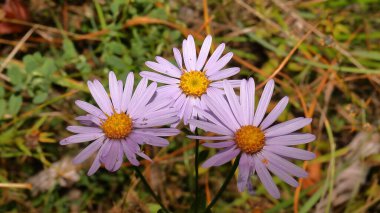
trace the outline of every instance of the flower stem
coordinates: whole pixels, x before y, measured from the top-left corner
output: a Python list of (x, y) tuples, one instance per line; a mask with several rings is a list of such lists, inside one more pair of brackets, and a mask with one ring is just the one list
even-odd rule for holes
[[(199, 141), (197, 138), (195, 141), (195, 213), (199, 212), (198, 211), (198, 205), (199, 193), (198, 178), (199, 174), (198, 170), (199, 164)], [(195, 130), (196, 135), (200, 135), (198, 133), (198, 129)]]
[(149, 192), (156, 201), (161, 207), (161, 208), (164, 212), (169, 213), (169, 211), (162, 203), (159, 197), (154, 193), (153, 189), (152, 189), (147, 181), (141, 172), (138, 167), (134, 166), (133, 165), (134, 171), (135, 169), (137, 175), (141, 180)]
[(235, 172), (239, 164), (240, 159), (241, 155), (240, 153), (236, 158), (232, 167), (230, 171), (223, 184), (213, 199), (207, 207), (205, 211), (203, 212), (210, 212), (211, 208), (213, 207), (224, 191), (234, 175)]

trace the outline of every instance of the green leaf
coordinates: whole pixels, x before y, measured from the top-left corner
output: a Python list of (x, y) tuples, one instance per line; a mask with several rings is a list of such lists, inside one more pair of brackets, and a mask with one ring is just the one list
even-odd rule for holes
[(54, 59), (48, 58), (50, 59), (46, 59), (41, 68), (42, 73), (46, 76), (50, 76), (51, 74), (57, 70), (57, 67), (54, 61), (52, 60)]
[(17, 89), (15, 90), (21, 89), (24, 84), (25, 77), (24, 75), (18, 66), (9, 66), (7, 70), (7, 75), (10, 79), (11, 83), (17, 87)]
[(147, 204), (148, 206), (149, 212), (153, 213), (157, 213), (161, 211), (161, 208), (159, 204), (153, 203), (149, 203)]
[(81, 73), (86, 74), (84, 73), (89, 73), (91, 71), (91, 67), (90, 66), (87, 62), (85, 57), (82, 55), (80, 55), (79, 58), (79, 62), (77, 62), (75, 66), (76, 66), (76, 67)]
[(12, 139), (15, 137), (17, 132), (15, 128), (11, 128), (1, 133), (0, 134), (0, 144), (9, 144), (15, 142)]
[(25, 55), (27, 56), (23, 57), (23, 61), (25, 66), (25, 70), (30, 73), (34, 71), (39, 68), (40, 68), (41, 64), (43, 64), (45, 60), (38, 51), (37, 53), (36, 53), (32, 55)]
[(22, 97), (19, 95), (20, 96), (12, 95), (9, 100), (8, 107), (8, 113), (12, 115), (16, 115), (19, 111), (21, 107), (22, 103)]
[(6, 101), (4, 99), (0, 99), (0, 121), (5, 113), (6, 107), (7, 102), (6, 104)]
[(34, 104), (39, 104), (45, 101), (48, 97), (48, 93), (44, 91), (38, 91), (36, 94), (36, 96), (34, 96), (33, 101)]
[(111, 42), (106, 46), (110, 52), (117, 55), (121, 55), (126, 54), (127, 50), (125, 46), (121, 43), (117, 42)]
[(119, 14), (121, 10), (120, 7), (122, 7), (125, 3), (126, 5), (126, 1), (124, 0), (114, 0), (111, 4), (110, 6), (111, 10), (112, 13), (114, 17), (115, 17)]
[(64, 59), (68, 59), (68, 60), (78, 57), (78, 54), (72, 41), (66, 38), (65, 38), (63, 42), (63, 48), (64, 52), (63, 57)]
[(0, 87), (0, 98), (3, 98), (5, 94), (5, 91), (3, 87)]
[(120, 70), (124, 70), (126, 66), (126, 65), (123, 60), (119, 57), (114, 55), (106, 55), (105, 60), (106, 64), (112, 68), (113, 69)]

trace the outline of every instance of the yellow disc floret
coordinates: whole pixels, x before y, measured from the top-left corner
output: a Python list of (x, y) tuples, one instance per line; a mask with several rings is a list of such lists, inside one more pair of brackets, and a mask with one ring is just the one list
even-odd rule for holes
[(238, 130), (236, 131), (235, 136), (235, 142), (238, 148), (244, 152), (248, 154), (253, 154), (257, 152), (261, 151), (265, 144), (265, 136), (263, 132), (260, 128), (250, 125), (246, 125), (248, 126), (243, 126)]
[(117, 114), (119, 113), (114, 113), (114, 114), (110, 116), (102, 123), (101, 127), (107, 137), (113, 139), (121, 139), (127, 137), (130, 133), (132, 129), (132, 120), (127, 114), (123, 113)]
[(205, 72), (195, 71), (189, 71), (191, 72), (186, 72), (181, 76), (180, 83), (180, 87), (185, 94), (187, 95), (199, 97), (206, 92), (210, 82), (204, 73)]

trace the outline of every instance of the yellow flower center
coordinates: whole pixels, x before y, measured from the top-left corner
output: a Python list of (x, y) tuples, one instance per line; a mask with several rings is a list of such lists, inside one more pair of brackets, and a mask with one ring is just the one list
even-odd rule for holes
[(250, 125), (246, 125), (248, 126), (242, 126), (235, 134), (235, 142), (238, 148), (244, 152), (248, 154), (253, 154), (260, 151), (264, 147), (265, 143), (265, 136), (262, 130), (261, 130), (257, 127)]
[(180, 87), (185, 94), (188, 95), (199, 97), (206, 92), (210, 82), (207, 78), (204, 72), (196, 71), (189, 71), (191, 72), (186, 72), (181, 76), (180, 83)]
[(132, 120), (127, 114), (123, 113), (117, 114), (119, 113), (114, 113), (114, 114), (110, 116), (102, 123), (101, 127), (103, 131), (108, 138), (115, 139), (121, 139), (127, 137), (130, 133), (132, 129)]

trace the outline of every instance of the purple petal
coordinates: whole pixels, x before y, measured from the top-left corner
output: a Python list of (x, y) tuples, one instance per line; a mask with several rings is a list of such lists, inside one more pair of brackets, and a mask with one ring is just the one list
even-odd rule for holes
[(201, 145), (209, 148), (223, 148), (230, 147), (236, 144), (235, 143), (234, 141), (223, 141), (225, 142), (220, 142), (208, 143), (204, 143)]
[(288, 103), (289, 98), (287, 97), (283, 97), (280, 101), (274, 108), (266, 117), (262, 123), (261, 123), (260, 127), (263, 131), (264, 130), (273, 124), (278, 118), (284, 110), (286, 107)]
[(183, 110), (183, 116), (184, 124), (186, 125), (188, 124), (188, 120), (192, 118), (192, 115), (194, 102), (192, 97), (187, 97), (187, 99), (183, 108), (184, 112)]
[(127, 77), (126, 80), (125, 87), (124, 85), (124, 90), (122, 94), (121, 109), (122, 112), (126, 112), (127, 108), (132, 96), (134, 83), (134, 76), (133, 72), (130, 72)]
[(140, 98), (144, 93), (146, 90), (148, 83), (148, 79), (146, 78), (142, 78), (140, 82), (138, 84), (129, 103), (126, 111), (129, 112), (131, 108), (133, 108), (137, 102), (138, 102)]
[(119, 170), (123, 162), (124, 153), (122, 148), (121, 146), (123, 145), (119, 145), (120, 148), (118, 150), (116, 161), (113, 168), (109, 171), (114, 172), (118, 170)]
[(207, 122), (205, 121), (195, 120), (191, 119), (193, 120), (189, 120), (189, 123), (193, 125), (206, 131), (212, 132), (223, 135), (234, 135), (234, 133), (230, 130), (226, 128), (223, 126), (219, 126), (212, 123)]
[(87, 159), (94, 153), (103, 145), (104, 137), (101, 137), (93, 142), (84, 149), (73, 159), (73, 163), (75, 164), (79, 164), (86, 160)]
[(170, 97), (169, 99), (168, 97), (166, 98), (162, 98), (160, 99), (154, 98), (154, 100), (146, 105), (147, 114), (148, 113), (153, 112), (159, 110), (161, 110), (170, 108), (170, 109), (175, 107), (172, 107), (173, 103), (173, 102)]
[(207, 92), (207, 96), (204, 97), (204, 100), (207, 105), (210, 109), (218, 118), (220, 120), (230, 129), (234, 131), (240, 128), (240, 126), (233, 114), (227, 102), (224, 97), (216, 94), (210, 90), (210, 91)]
[(191, 139), (207, 140), (228, 140), (233, 139), (233, 136), (228, 136), (230, 135), (226, 136), (202, 136), (188, 135), (187, 137)]
[(208, 76), (212, 76), (213, 74), (218, 72), (219, 71), (232, 59), (233, 55), (233, 53), (231, 52), (229, 52), (221, 58), (216, 62), (215, 61), (214, 65), (209, 67), (206, 73)]
[(196, 126), (195, 126), (191, 124), (189, 124), (190, 131), (193, 133), (195, 132)]
[(143, 115), (136, 117), (137, 119), (134, 121), (137, 123), (143, 123), (148, 121), (160, 119), (170, 117), (176, 117), (176, 116), (178, 112), (175, 108), (171, 108), (167, 107), (169, 108), (164, 108), (159, 110), (153, 111), (151, 111), (143, 110), (147, 112)]
[(223, 52), (225, 47), (225, 44), (223, 43), (219, 45), (209, 59), (206, 64), (203, 70), (204, 71), (206, 71), (206, 74), (208, 70), (215, 65), (216, 61), (219, 59)]
[(74, 119), (78, 121), (79, 121), (80, 124), (93, 127), (96, 127), (96, 124), (95, 123), (91, 121), (94, 116), (90, 114), (83, 116), (79, 116)]
[(96, 156), (96, 157), (93, 162), (87, 174), (89, 176), (93, 175), (100, 167), (101, 165), (100, 161), (100, 157), (101, 153), (99, 152)]
[(194, 71), (195, 70), (196, 62), (196, 52), (195, 43), (193, 38), (190, 34), (187, 39), (187, 43), (188, 57), (190, 68), (190, 70)]
[(249, 124), (251, 124), (253, 123), (255, 108), (255, 83), (253, 79), (254, 78), (249, 78), (247, 85), (247, 90), (248, 106)]
[(179, 68), (182, 70), (182, 57), (180, 52), (177, 48), (173, 48), (173, 51), (176, 62)]
[(159, 56), (157, 56), (156, 59), (158, 63), (164, 66), (168, 69), (172, 71), (170, 72), (174, 74), (172, 75), (178, 76), (182, 75), (182, 71), (177, 67), (170, 62), (164, 58)]
[(268, 169), (274, 174), (284, 181), (290, 185), (294, 187), (298, 187), (298, 182), (292, 177), (284, 171), (283, 170), (279, 168), (274, 165), (270, 164), (268, 164)]
[(96, 140), (97, 139), (105, 135), (103, 134), (105, 133), (87, 133), (83, 134), (79, 134), (73, 135), (61, 140), (60, 143), (60, 145), (66, 145), (75, 143), (79, 143)]
[(109, 138), (105, 138), (107, 139), (105, 140), (101, 149), (102, 150), (102, 154), (100, 159), (102, 162), (102, 160), (109, 152), (111, 148), (112, 143), (111, 143)]
[(180, 133), (180, 130), (179, 130), (175, 128), (146, 128), (144, 129), (135, 129), (134, 132), (139, 133), (141, 133), (156, 136), (174, 136)]
[(144, 153), (140, 151), (141, 152), (136, 152), (137, 155), (149, 161), (152, 161), (152, 159)]
[(310, 124), (312, 120), (311, 118), (296, 118), (291, 120), (272, 126), (264, 131), (266, 137), (273, 137), (288, 134), (300, 129)]
[(113, 113), (113, 106), (111, 102), (110, 98), (108, 94), (101, 83), (97, 80), (94, 80), (93, 83), (93, 87), (95, 91), (96, 92), (98, 97), (98, 101), (102, 103), (102, 104), (105, 109), (106, 110), (102, 110), (105, 112), (109, 115), (112, 115)]
[(175, 78), (168, 77), (163, 75), (152, 72), (146, 71), (142, 71), (141, 73), (140, 71), (140, 76), (147, 78), (152, 81), (155, 81), (160, 83), (169, 84), (179, 84), (180, 82), (181, 81)]
[(121, 107), (121, 103), (123, 91), (123, 81), (122, 80), (118, 80), (118, 87), (120, 98), (120, 109)]
[(178, 121), (180, 119), (177, 117), (172, 116), (174, 117), (169, 117), (154, 119), (147, 121), (146, 121), (139, 123), (134, 123), (134, 127), (139, 128), (157, 127), (159, 126), (168, 125), (172, 124)]
[(135, 152), (134, 152), (130, 149), (129, 144), (132, 143), (134, 143), (129, 140), (130, 139), (125, 139), (127, 140), (122, 140), (121, 142), (123, 149), (124, 152), (128, 160), (132, 165), (136, 166), (140, 165), (139, 161), (136, 159), (136, 155)]
[(266, 189), (274, 198), (279, 199), (280, 197), (280, 193), (272, 178), (270, 174), (264, 165), (261, 161), (257, 156), (254, 156), (256, 170), (259, 178), (260, 180), (263, 184)]
[(91, 122), (92, 122), (98, 126), (101, 126), (103, 121), (99, 118), (94, 116), (91, 117)]
[(240, 68), (236, 67), (231, 67), (233, 68), (229, 68), (221, 70), (212, 74), (208, 79), (212, 81), (215, 81), (225, 79), (235, 75), (240, 72)]
[(198, 115), (205, 118), (209, 121), (210, 121), (214, 124), (221, 126), (222, 126), (228, 129), (228, 127), (221, 123), (215, 115), (211, 115), (211, 114), (199, 108), (195, 107), (198, 111)]
[(165, 98), (168, 104), (166, 105), (172, 105), (178, 98), (182, 93), (182, 90), (176, 84), (174, 85), (168, 85), (162, 86), (157, 88), (157, 93), (155, 97), (154, 96), (154, 101), (156, 101), (158, 103), (162, 102)]
[(138, 117), (138, 111), (139, 109), (143, 109), (146, 105), (151, 99), (155, 92), (156, 92), (157, 84), (156, 82), (152, 82), (145, 91), (140, 97), (136, 97), (136, 102), (128, 109), (128, 113), (133, 117)]
[(137, 134), (132, 131), (132, 132), (129, 136), (128, 134), (128, 139), (139, 145), (144, 145), (144, 139), (142, 134), (138, 134), (137, 132)]
[[(210, 87), (218, 88), (223, 89), (224, 87), (223, 81), (219, 81), (215, 82), (212, 82), (210, 85)], [(228, 81), (233, 88), (239, 88), (241, 83), (241, 80), (228, 80)]]
[(184, 104), (186, 99), (186, 95), (182, 93), (176, 100), (174, 104), (173, 103), (173, 107), (179, 111), (181, 111), (179, 110), (183, 108), (182, 107)]
[(243, 192), (245, 189), (249, 180), (250, 170), (251, 172), (250, 164), (250, 160), (248, 156), (244, 153), (241, 156), (239, 163), (239, 172), (237, 182), (237, 184), (239, 192)]
[[(140, 141), (141, 139), (143, 143), (148, 144), (153, 146), (164, 147), (168, 145), (169, 145), (169, 143), (167, 139), (162, 138), (155, 136), (150, 135), (141, 133), (138, 133), (134, 131), (131, 133), (132, 137), (133, 138), (140, 138)], [(137, 136), (135, 137), (132, 136)]]
[(264, 90), (259, 101), (255, 115), (253, 121), (253, 125), (255, 126), (259, 126), (266, 112), (268, 106), (270, 102), (273, 92), (274, 86), (274, 82), (272, 78), (271, 80), (269, 80), (265, 86)]
[(150, 68), (162, 74), (168, 75), (172, 77), (179, 78), (181, 75), (181, 73), (179, 69), (173, 65), (168, 61), (165, 60), (167, 59), (161, 60), (164, 58), (160, 58), (160, 61), (164, 63), (158, 63), (150, 61), (149, 61), (144, 64)]
[(305, 134), (300, 133), (298, 134), (293, 134), (280, 136), (266, 139), (265, 144), (268, 145), (282, 145), (287, 146), (303, 144), (311, 142), (315, 140), (317, 138), (312, 134), (307, 133)]
[(301, 168), (297, 166), (285, 159), (273, 153), (266, 150), (262, 150), (261, 152), (265, 158), (269, 160), (269, 162), (275, 165), (288, 173), (297, 177), (301, 177), (301, 178), (309, 176), (308, 175), (308, 173)]
[(237, 156), (240, 152), (240, 150), (238, 149), (233, 149), (233, 148), (226, 151), (223, 151), (216, 154), (210, 158), (202, 164), (202, 167), (207, 168), (211, 167), (212, 166), (217, 166), (222, 165), (230, 161)]
[[(276, 166), (276, 165), (269, 162), (264, 165), (274, 174), (284, 181), (290, 185), (294, 187), (296, 187), (298, 186), (298, 182), (292, 177), (283, 170)], [(258, 158), (263, 162), (267, 162), (268, 159), (264, 158), (261, 154), (257, 154)]]
[(71, 132), (74, 133), (102, 133), (103, 131), (102, 129), (95, 127), (76, 126), (68, 126), (66, 129)]
[(205, 39), (203, 43), (200, 51), (199, 54), (196, 65), (196, 70), (201, 71), (204, 65), (206, 60), (209, 53), (212, 42), (212, 38), (209, 34)]
[(242, 125), (247, 125), (251, 124), (249, 122), (250, 119), (249, 119), (252, 115), (249, 114), (250, 110), (249, 109), (249, 101), (248, 96), (247, 81), (245, 80), (241, 80), (240, 91), (240, 101), (242, 113), (243, 118), (242, 121)]
[(87, 112), (95, 116), (100, 118), (105, 119), (107, 118), (105, 114), (98, 108), (93, 105), (83, 101), (79, 100), (75, 101), (75, 103), (78, 107)]
[(188, 100), (189, 100), (187, 96), (185, 94), (181, 94), (179, 98), (176, 101), (173, 106), (176, 110), (177, 108), (178, 113), (178, 117), (181, 119), (183, 119), (184, 114), (187, 104)]
[[(100, 168), (101, 164), (100, 160), (102, 155), (103, 155), (103, 151), (105, 147), (104, 145), (103, 145), (98, 152), (89, 170), (87, 174), (89, 176), (93, 175), (96, 171)], [(106, 142), (105, 140), (104, 144), (108, 142), (108, 139), (106, 139)]]
[(311, 160), (315, 158), (315, 154), (311, 152), (304, 150), (292, 147), (289, 147), (277, 145), (271, 145), (269, 146), (264, 146), (263, 150), (267, 150), (279, 155), (295, 159), (306, 160)]
[(191, 67), (189, 61), (189, 53), (188, 48), (187, 41), (185, 38), (182, 43), (182, 50), (184, 63), (187, 71), (189, 72), (191, 71)]
[(108, 171), (112, 171), (115, 165), (117, 159), (118, 153), (118, 152), (121, 148), (120, 146), (120, 142), (115, 140), (111, 140), (109, 141), (110, 145), (110, 149), (109, 152), (105, 155), (103, 155), (101, 159), (102, 163), (104, 163), (105, 167)]
[(119, 94), (120, 90), (119, 88), (119, 84), (115, 74), (111, 71), (110, 73), (109, 71), (109, 86), (110, 94), (112, 102), (114, 108), (117, 113), (120, 113), (121, 98), (121, 94)]
[(228, 81), (226, 80), (224, 80), (224, 88), (229, 105), (236, 119), (239, 123), (241, 126), (243, 117), (241, 113), (241, 106), (235, 93), (232, 87)]

